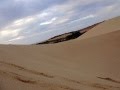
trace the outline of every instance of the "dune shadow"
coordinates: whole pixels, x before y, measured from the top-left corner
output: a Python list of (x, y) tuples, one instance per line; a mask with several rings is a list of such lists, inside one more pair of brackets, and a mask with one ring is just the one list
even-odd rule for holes
[(102, 78), (104, 77), (97, 77), (97, 78), (105, 80), (116, 83), (120, 84), (120, 81), (118, 81), (108, 77)]
[(42, 72), (40, 72), (33, 70), (28, 69), (18, 65), (14, 64), (1, 61), (0, 62), (2, 64), (7, 65), (16, 69), (29, 73), (37, 75), (40, 75), (44, 77), (50, 78), (54, 78), (54, 76), (46, 74)]

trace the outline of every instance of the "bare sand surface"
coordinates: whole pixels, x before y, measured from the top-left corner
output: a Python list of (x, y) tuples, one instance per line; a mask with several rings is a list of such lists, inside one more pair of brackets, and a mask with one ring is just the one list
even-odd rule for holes
[[(78, 40), (74, 40), (66, 42), (56, 44), (40, 45), (22, 46), (8, 45), (0, 45), (0, 90), (120, 90), (120, 32), (119, 28), (120, 24), (115, 24), (117, 22), (113, 22), (116, 26), (112, 26), (115, 28), (112, 28), (104, 29), (105, 33), (99, 34), (97, 30), (96, 33), (97, 35), (93, 36), (95, 37), (91, 37), (84, 39)], [(107, 27), (106, 24), (103, 28), (109, 27), (109, 23)], [(109, 30), (114, 30), (110, 33)], [(88, 32), (85, 34), (89, 34), (89, 30)], [(117, 20), (119, 19), (114, 19)]]
[(75, 40), (78, 40), (85, 39), (96, 36), (104, 34), (111, 32), (117, 31), (120, 30), (120, 17), (116, 17), (116, 18), (105, 21), (102, 23), (101, 23), (95, 27), (88, 31), (89, 32), (84, 34), (79, 38)]

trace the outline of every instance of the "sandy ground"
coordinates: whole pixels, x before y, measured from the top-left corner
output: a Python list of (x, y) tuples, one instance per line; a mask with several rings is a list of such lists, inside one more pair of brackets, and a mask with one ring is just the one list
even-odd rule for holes
[(111, 32), (120, 30), (120, 17), (116, 17), (116, 18), (106, 21), (100, 24), (88, 31), (88, 33), (86, 33), (83, 35), (78, 39), (75, 40), (87, 39), (88, 38), (97, 36), (105, 34)]
[[(102, 27), (105, 33), (102, 33), (98, 31), (100, 27), (97, 26), (98, 30), (96, 29), (96, 33), (93, 34), (98, 34), (91, 37), (88, 37), (80, 40), (80, 37), (78, 40), (74, 40), (66, 42), (50, 45), (40, 45), (22, 46), (4, 45), (0, 45), (0, 90), (120, 90), (120, 69), (119, 71), (120, 66), (120, 22), (115, 21), (119, 19), (115, 19), (117, 18), (110, 20), (101, 24), (101, 29)], [(116, 25), (112, 29), (106, 27), (113, 27), (108, 24), (109, 23), (114, 23), (111, 25)], [(90, 32), (87, 32), (86, 35), (88, 34), (88, 36), (89, 36)], [(119, 24), (116, 24), (116, 22), (119, 23)], [(91, 32), (94, 30), (93, 28)]]

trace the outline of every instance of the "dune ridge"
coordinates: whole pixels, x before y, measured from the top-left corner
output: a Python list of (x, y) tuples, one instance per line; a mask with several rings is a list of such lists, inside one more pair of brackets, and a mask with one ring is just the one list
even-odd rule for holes
[(116, 17), (113, 19), (107, 20), (102, 23), (101, 23), (95, 27), (88, 31), (88, 33), (86, 33), (79, 38), (78, 40), (81, 39), (79, 40), (84, 39), (96, 36), (104, 34), (111, 32), (117, 31), (120, 30), (120, 17)]

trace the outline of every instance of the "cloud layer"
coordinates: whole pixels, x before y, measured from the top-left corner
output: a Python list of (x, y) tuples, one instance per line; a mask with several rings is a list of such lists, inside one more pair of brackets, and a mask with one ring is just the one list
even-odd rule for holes
[(30, 44), (38, 42), (43, 41), (53, 36), (58, 35), (63, 33), (72, 31), (83, 28), (98, 22), (120, 15), (120, 10), (119, 8), (120, 4), (120, 0), (0, 0), (0, 43), (3, 44)]

